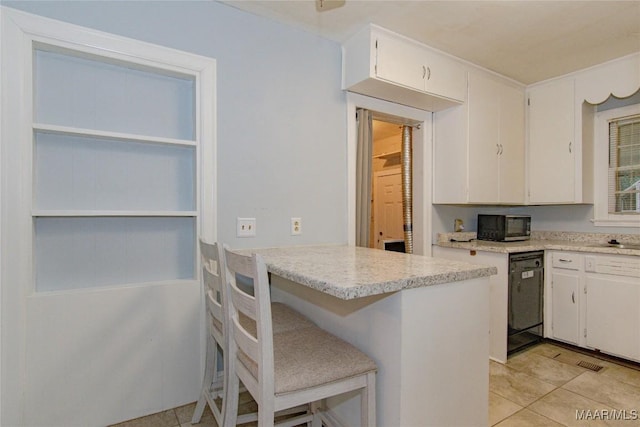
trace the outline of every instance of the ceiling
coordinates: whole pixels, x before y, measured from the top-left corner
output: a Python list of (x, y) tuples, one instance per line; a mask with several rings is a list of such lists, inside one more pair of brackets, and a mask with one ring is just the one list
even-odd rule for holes
[(636, 52), (640, 52), (640, 0), (622, 1), (468, 1), (346, 0), (345, 6), (317, 13), (314, 0), (229, 0), (223, 2), (233, 7), (303, 29), (341, 43), (369, 23), (376, 24), (526, 84), (532, 83), (568, 73)]

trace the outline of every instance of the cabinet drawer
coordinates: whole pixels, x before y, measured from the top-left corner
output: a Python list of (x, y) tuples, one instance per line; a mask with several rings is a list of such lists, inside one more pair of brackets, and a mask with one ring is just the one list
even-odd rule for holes
[(552, 253), (552, 267), (557, 268), (572, 270), (582, 270), (582, 258), (583, 258), (581, 254), (558, 252), (560, 253)]

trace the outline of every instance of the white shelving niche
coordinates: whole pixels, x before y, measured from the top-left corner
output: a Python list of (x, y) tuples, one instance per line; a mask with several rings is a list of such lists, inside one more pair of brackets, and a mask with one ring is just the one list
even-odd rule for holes
[(216, 59), (38, 16), (0, 6), (1, 60), (0, 168), (2, 241), (0, 250), (3, 324), (12, 325), (2, 332), (2, 425), (38, 426), (109, 425), (187, 404), (198, 399), (204, 366), (204, 324), (201, 317), (202, 297), (199, 275), (198, 237), (216, 241)]
[(196, 254), (198, 204), (198, 142), (196, 128), (196, 84), (194, 76), (109, 57), (42, 43), (33, 43), (33, 169), (34, 291), (39, 292), (197, 279)]

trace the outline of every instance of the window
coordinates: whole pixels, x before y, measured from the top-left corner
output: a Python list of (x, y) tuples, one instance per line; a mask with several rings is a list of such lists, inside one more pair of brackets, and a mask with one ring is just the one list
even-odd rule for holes
[(640, 227), (640, 103), (598, 112), (596, 116), (595, 127), (595, 146), (594, 179), (595, 188), (594, 201), (594, 225), (606, 226)]
[(615, 119), (609, 121), (609, 158), (608, 213), (640, 213), (640, 115)]

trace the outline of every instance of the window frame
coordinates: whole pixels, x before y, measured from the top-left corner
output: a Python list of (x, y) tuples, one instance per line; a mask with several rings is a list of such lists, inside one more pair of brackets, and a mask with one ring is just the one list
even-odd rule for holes
[(617, 214), (608, 212), (609, 200), (608, 188), (609, 180), (609, 146), (610, 142), (609, 135), (609, 122), (616, 119), (640, 114), (640, 103), (603, 111), (596, 113), (594, 125), (595, 150), (594, 163), (594, 215), (593, 224), (596, 226), (636, 227), (640, 228), (640, 214), (626, 213)]

